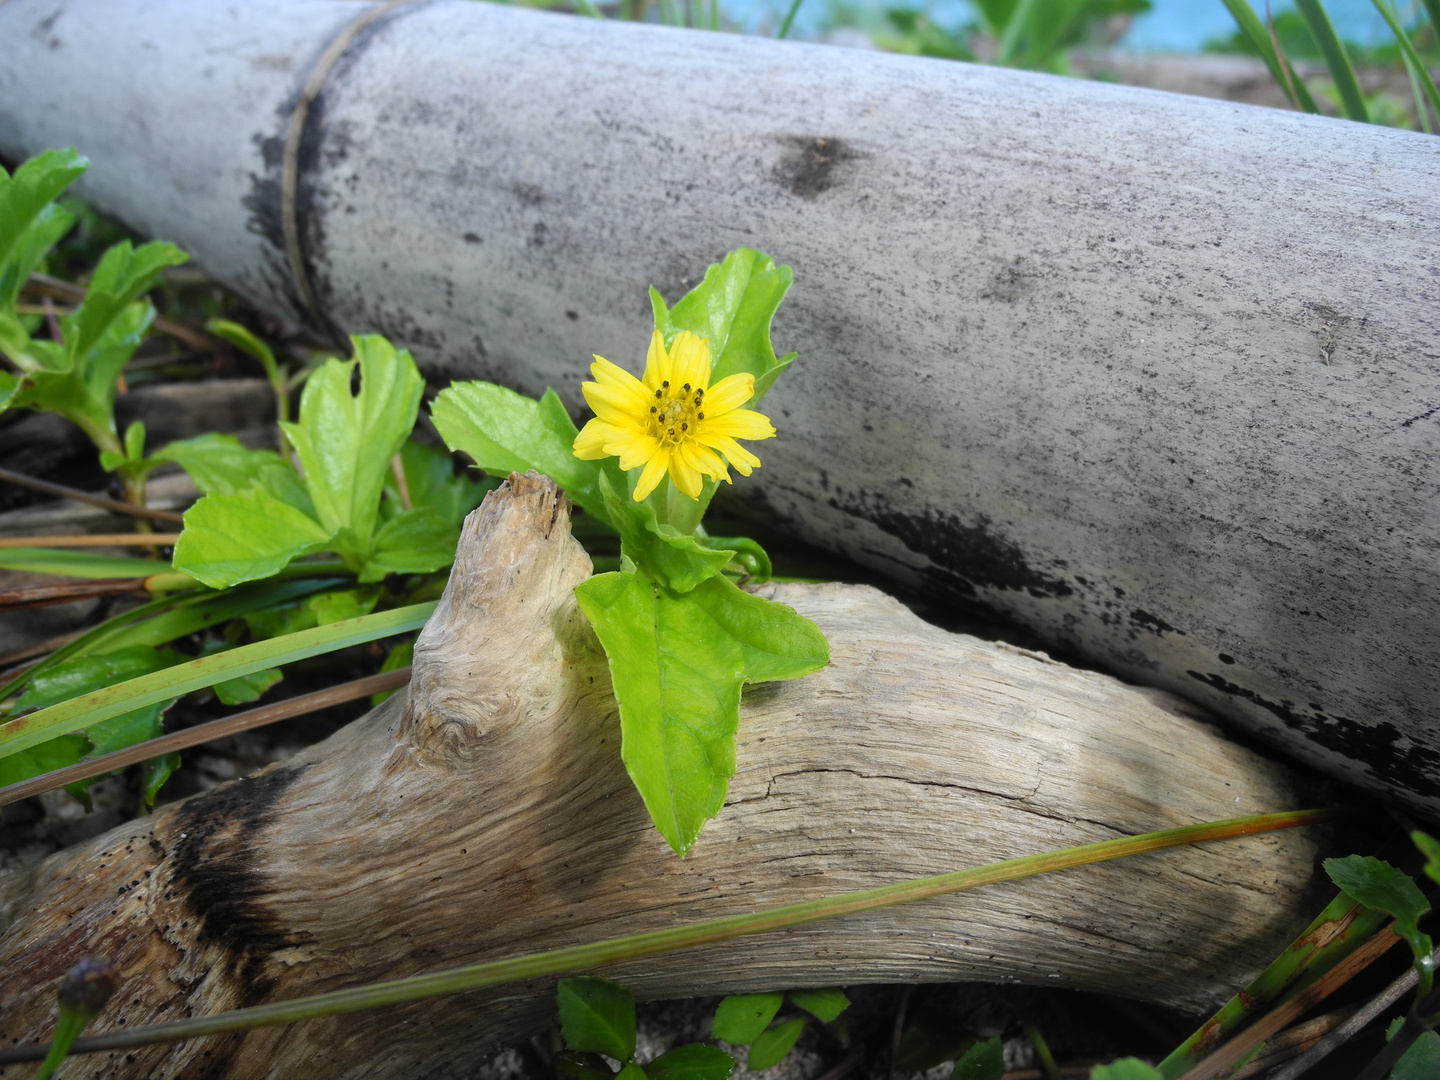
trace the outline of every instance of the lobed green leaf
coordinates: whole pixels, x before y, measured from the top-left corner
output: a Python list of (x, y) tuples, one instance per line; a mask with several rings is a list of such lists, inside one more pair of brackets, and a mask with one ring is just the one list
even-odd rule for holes
[[(455, 475), (455, 459), (443, 449), (408, 440), (400, 451), (403, 471), (413, 508), (430, 507), (443, 519), (458, 528), (464, 520), (499, 483), (493, 479), (476, 480), (467, 475)], [(400, 493), (392, 477), (386, 481), (386, 500), (382, 507), (382, 517), (394, 516), (395, 510), (386, 515), (386, 509), (401, 507)]]
[(636, 1024), (633, 994), (623, 986), (602, 978), (588, 976), (560, 980), (557, 989), (557, 1000), (562, 1032), (567, 1048), (574, 1051), (600, 1053), (623, 1062), (634, 1056), (636, 1041)]
[(217, 589), (273, 575), (297, 557), (328, 549), (334, 535), (311, 517), (256, 485), (237, 495), (209, 493), (184, 513), (184, 528), (174, 549), (174, 567)]
[(688, 592), (703, 581), (720, 573), (728, 566), (736, 552), (732, 550), (715, 550), (713, 545), (659, 523), (654, 508), (647, 502), (637, 502), (618, 489), (607, 468), (600, 473), (599, 486), (610, 521), (621, 535), (622, 553), (650, 578), (678, 593)]
[(459, 538), (459, 527), (444, 519), (433, 507), (420, 506), (395, 516), (385, 523), (374, 536), (370, 555), (360, 570), (358, 580), (362, 583), (379, 581), (390, 573), (427, 573), (448, 566), (453, 562)]
[(248, 449), (234, 435), (212, 433), (173, 442), (151, 456), (151, 461), (175, 463), (184, 469), (203, 494), (216, 493), (227, 495), (240, 495), (258, 480), (262, 472), (272, 467), (285, 468), (283, 461), (275, 451)]
[(1412, 879), (1402, 871), (1387, 862), (1371, 856), (1352, 855), (1342, 858), (1326, 859), (1322, 865), (1327, 874), (1338, 888), (1368, 908), (1388, 914), (1395, 920), (1393, 931), (1411, 946), (1420, 976), (1422, 997), (1428, 993), (1433, 974), (1429, 966), (1433, 946), (1430, 937), (1419, 930), (1418, 921), (1432, 906)]
[[(15, 259), (31, 228), (58, 196), (88, 168), (88, 160), (72, 148), (44, 152), (22, 163), (11, 176), (0, 169), (0, 272), (4, 271)], [(4, 294), (12, 304), (23, 280), (5, 281)]]
[[(1091, 1071), (1090, 1080), (1163, 1080), (1162, 1074), (1153, 1067), (1134, 1057), (1121, 1059), (1106, 1065), (1097, 1066)], [(1003, 1071), (1003, 1058), (1000, 1072), (975, 1072), (961, 1074), (959, 1061), (951, 1080), (997, 1080)]]
[(468, 454), (480, 468), (497, 478), (533, 469), (554, 479), (574, 502), (601, 521), (610, 520), (598, 487), (599, 463), (575, 458), (572, 447), (578, 431), (552, 389), (538, 401), (486, 382), (455, 383), (440, 393), (431, 407), (431, 418), (450, 449)]
[(849, 999), (840, 988), (789, 991), (788, 996), (792, 1003), (824, 1023), (830, 1023), (839, 1017), (850, 1005)]

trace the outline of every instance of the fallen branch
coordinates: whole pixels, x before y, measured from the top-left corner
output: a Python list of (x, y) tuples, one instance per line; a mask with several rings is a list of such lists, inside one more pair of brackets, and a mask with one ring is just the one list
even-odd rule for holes
[[(808, 901), (1007, 858), (1202, 821), (1291, 809), (1308, 801), (1295, 775), (1222, 737), (1204, 718), (1171, 696), (928, 626), (877, 590), (844, 586), (770, 586), (765, 591), (817, 621), (831, 642), (832, 667), (800, 681), (752, 688), (745, 697), (737, 774), (725, 809), (681, 862), (653, 830), (618, 758), (618, 731), (605, 660), (572, 597), (590, 562), (569, 535), (566, 503), (549, 481), (514, 476), (467, 521), (449, 588), (418, 642), (411, 688), (296, 758), (135, 821), (0, 884), (0, 912), (14, 921), (0, 945), (0, 1039), (48, 1038), (55, 980), (84, 952), (108, 955), (128, 980), (95, 1029), (129, 1028)], [(854, 982), (984, 980), (1082, 987), (1200, 1009), (1249, 979), (1312, 915), (1316, 829), (1165, 852), (613, 966), (606, 971), (648, 997)], [(552, 981), (542, 978), (369, 1014), (142, 1049), (106, 1061), (108, 1075), (392, 1077), (458, 1074), (553, 1015)]]

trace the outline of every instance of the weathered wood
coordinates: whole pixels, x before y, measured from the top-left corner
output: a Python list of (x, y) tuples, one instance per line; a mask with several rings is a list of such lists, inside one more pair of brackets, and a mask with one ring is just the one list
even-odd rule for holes
[[(348, 332), (380, 331), (409, 346), (433, 375), (494, 378), (532, 393), (552, 384), (573, 408), (592, 351), (636, 369), (648, 331), (647, 285), (675, 300), (726, 249), (751, 244), (796, 267), (797, 284), (776, 322), (777, 344), (802, 356), (769, 399), (780, 433), (741, 494), (789, 529), (941, 596), (981, 599), (1107, 670), (1182, 693), (1329, 771), (1440, 814), (1440, 525), (1432, 504), (1439, 481), (1440, 195), (1432, 136), (1194, 98), (939, 61), (434, 0), (401, 6), (363, 30), (330, 73), (303, 130), (294, 223), (325, 319)], [(209, 270), (266, 306), (304, 318), (284, 241), (281, 168), (292, 107), (328, 42), (368, 9), (349, 0), (254, 0), (233, 6), (174, 0), (9, 0), (0, 10), (0, 151), (17, 159), (50, 146), (76, 145), (95, 161), (82, 192), (142, 231), (180, 242)]]
[[(111, 956), (128, 980), (96, 1030), (140, 1024), (793, 902), (1067, 845), (1210, 819), (1298, 807), (1307, 798), (1294, 774), (1230, 742), (1178, 698), (929, 626), (875, 589), (837, 585), (768, 587), (766, 592), (816, 620), (832, 642), (833, 665), (806, 680), (754, 688), (745, 695), (738, 768), (727, 805), (683, 862), (655, 834), (618, 758), (618, 727), (604, 658), (572, 595), (590, 562), (569, 534), (568, 507), (549, 481), (514, 476), (468, 520), (452, 581), (417, 646), (412, 688), (294, 759), (172, 806), (63, 853), (0, 886), (0, 911), (14, 921), (0, 944), (0, 1042), (48, 1032), (54, 980), (84, 952)], [(896, 980), (991, 980), (1093, 989), (1191, 1007), (1215, 1003), (1263, 966), (1324, 902), (1313, 888), (1317, 835), (1299, 830), (1137, 858), (622, 966), (610, 972), (647, 997)], [(554, 1014), (549, 983), (480, 992), (383, 1012), (97, 1059), (95, 1077), (409, 1077), (451, 1075)]]

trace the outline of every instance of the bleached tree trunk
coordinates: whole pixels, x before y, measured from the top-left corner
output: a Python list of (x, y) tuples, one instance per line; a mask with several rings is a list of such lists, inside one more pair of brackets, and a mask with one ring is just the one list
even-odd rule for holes
[[(831, 642), (831, 667), (800, 681), (752, 688), (743, 699), (738, 768), (726, 807), (682, 862), (652, 828), (620, 762), (616, 713), (604, 656), (572, 597), (590, 562), (569, 533), (568, 505), (549, 480), (514, 476), (467, 521), (449, 588), (419, 640), (411, 688), (298, 757), (135, 821), (0, 885), (9, 931), (0, 942), (0, 1041), (48, 1036), (55, 980), (84, 953), (110, 956), (127, 981), (93, 1029), (105, 1031), (784, 904), (1123, 834), (1304, 805), (1303, 785), (1282, 767), (1232, 743), (1180, 699), (1058, 664), (1045, 656), (934, 629), (876, 590), (845, 585), (768, 587), (765, 592), (817, 621)], [(1317, 834), (1296, 830), (1121, 861), (619, 966), (607, 972), (646, 997), (883, 981), (987, 980), (1085, 988), (1199, 1009), (1243, 986), (1325, 902), (1314, 886)], [(457, 1075), (506, 1040), (541, 1027), (553, 1014), (552, 982), (536, 982), (349, 1017), (89, 1059), (94, 1077), (409, 1077)]]
[[(801, 356), (769, 400), (780, 432), (742, 496), (785, 528), (942, 597), (987, 603), (1107, 670), (1180, 693), (1321, 767), (1435, 815), (1440, 806), (1440, 519), (1433, 504), (1440, 479), (1440, 226), (1439, 141), (1416, 133), (1120, 87), (918, 58), (585, 19), (451, 0), (401, 4), (362, 30), (326, 69), (326, 49), (371, 8), (348, 0), (9, 0), (0, 10), (0, 152), (17, 159), (50, 146), (76, 145), (95, 161), (83, 193), (143, 232), (180, 242), (209, 270), (268, 308), (349, 332), (378, 331), (413, 349), (432, 375), (491, 378), (533, 393), (552, 384), (574, 409), (591, 352), (637, 369), (648, 332), (647, 285), (675, 299), (726, 249), (752, 245), (795, 267), (797, 284), (776, 322), (776, 344)], [(289, 141), (300, 91), (313, 78), (319, 94)], [(293, 142), (296, 183), (286, 196), (284, 153)]]

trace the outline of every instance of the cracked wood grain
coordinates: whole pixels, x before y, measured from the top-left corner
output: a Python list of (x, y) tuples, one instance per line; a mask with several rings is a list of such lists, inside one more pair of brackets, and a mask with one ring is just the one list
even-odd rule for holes
[[(935, 629), (874, 588), (835, 585), (766, 587), (763, 592), (813, 618), (830, 638), (833, 665), (803, 681), (754, 687), (744, 695), (737, 770), (726, 807), (682, 862), (651, 826), (618, 758), (618, 723), (604, 659), (572, 596), (591, 564), (569, 532), (568, 505), (550, 481), (513, 475), (467, 522), (447, 593), (419, 640), (410, 689), (297, 757), (126, 825), (0, 884), (0, 910), (11, 922), (0, 946), (0, 1040), (47, 1037), (55, 979), (84, 952), (111, 956), (127, 982), (95, 1027), (98, 1032), (800, 901), (1044, 850), (1188, 823), (1298, 807), (1308, 800), (1301, 781), (1283, 767), (1231, 742), (1181, 700), (1057, 663), (1042, 655)], [(1317, 835), (1308, 829), (1161, 853), (616, 967), (608, 972), (648, 998), (864, 982), (981, 980), (1085, 988), (1200, 1009), (1232, 993), (1300, 930), (1323, 899), (1313, 891)], [(406, 1077), (456, 1075), (553, 1017), (553, 983), (541, 981), (356, 1016), (88, 1059), (95, 1078)]]

